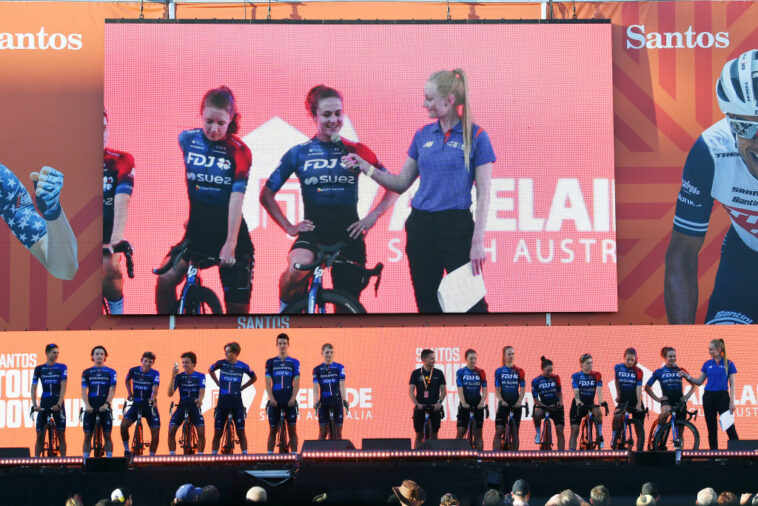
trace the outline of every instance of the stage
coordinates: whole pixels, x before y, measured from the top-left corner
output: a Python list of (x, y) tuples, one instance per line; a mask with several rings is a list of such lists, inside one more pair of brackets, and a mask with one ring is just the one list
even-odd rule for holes
[(179, 485), (189, 483), (199, 486), (214, 484), (220, 491), (223, 504), (242, 504), (248, 487), (259, 485), (267, 489), (270, 504), (310, 504), (314, 496), (326, 492), (330, 504), (385, 504), (393, 486), (408, 478), (417, 481), (428, 493), (427, 504), (438, 504), (439, 497), (446, 492), (454, 492), (464, 504), (480, 504), (482, 493), (490, 487), (507, 491), (514, 480), (524, 478), (531, 484), (534, 505), (543, 504), (546, 498), (568, 487), (588, 498), (589, 489), (598, 484), (607, 485), (613, 498), (636, 497), (643, 482), (654, 481), (668, 504), (692, 504), (698, 490), (710, 485), (718, 491), (753, 492), (757, 489), (758, 453), (753, 451), (683, 452), (677, 464), (675, 453), (580, 452), (380, 451), (351, 451), (329, 452), (310, 451), (295, 455), (177, 456), (137, 457), (128, 468), (124, 459), (90, 459), (84, 467), (80, 456), (61, 459), (0, 459), (1, 504), (62, 504), (69, 495), (80, 493), (87, 506), (108, 495), (119, 486), (132, 490), (136, 505), (168, 505)]

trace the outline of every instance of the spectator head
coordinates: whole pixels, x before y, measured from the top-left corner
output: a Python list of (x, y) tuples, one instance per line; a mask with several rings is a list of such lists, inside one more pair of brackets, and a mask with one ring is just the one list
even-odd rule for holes
[(753, 495), (751, 503), (752, 506), (758, 506), (758, 494), (754, 494), (756, 495)]
[(647, 482), (642, 485), (640, 495), (649, 495), (656, 499), (657, 502), (660, 498), (660, 494), (659, 494), (657, 485), (653, 482)]
[(446, 493), (441, 497), (440, 502), (440, 506), (457, 506), (459, 505), (459, 501), (457, 497), (453, 494), (451, 493)]
[(522, 479), (517, 479), (513, 484), (511, 489), (511, 493), (514, 499), (518, 499), (525, 503), (529, 499), (530, 495), (530, 489), (529, 485), (527, 481)]
[(75, 494), (67, 499), (65, 505), (66, 506), (84, 506), (80, 495), (79, 494)]
[(180, 503), (188, 503), (195, 502), (199, 496), (202, 490), (200, 487), (196, 487), (191, 484), (184, 484), (177, 489), (175, 496), (175, 502)]
[(132, 494), (129, 490), (124, 487), (121, 487), (114, 490), (111, 494), (110, 498), (112, 502), (120, 505), (127, 506), (131, 506), (133, 503)]
[(654, 506), (657, 504), (655, 498), (653, 498), (653, 496), (646, 494), (639, 496), (636, 501), (636, 506)]
[(322, 493), (317, 495), (312, 499), (312, 503), (316, 504), (323, 503), (327, 503), (329, 502), (329, 498), (327, 493)]
[(725, 491), (720, 494), (717, 501), (718, 505), (723, 506), (739, 506), (739, 501), (737, 497), (733, 492)]
[(392, 488), (394, 494), (400, 502), (401, 504), (409, 506), (417, 506), (423, 504), (426, 499), (426, 492), (415, 482), (411, 480), (404, 480), (400, 486)]
[(698, 492), (696, 500), (696, 506), (714, 506), (718, 504), (718, 497), (714, 489), (710, 487), (702, 489)]
[(567, 489), (559, 493), (555, 499), (555, 503), (551, 498), (551, 504), (555, 504), (557, 506), (581, 506), (582, 500), (576, 493), (569, 489)]
[(485, 506), (500, 506), (504, 504), (505, 497), (503, 493), (498, 490), (490, 489), (484, 494), (482, 505)]
[(246, 498), (246, 502), (251, 503), (263, 503), (267, 502), (267, 494), (265, 489), (259, 486), (253, 486), (247, 491)]
[(590, 495), (590, 503), (594, 506), (609, 506), (611, 503), (611, 499), (609, 491), (604, 485), (598, 485), (591, 490)]
[(201, 504), (218, 504), (219, 500), (219, 492), (217, 488), (213, 485), (208, 485), (203, 487), (196, 501)]

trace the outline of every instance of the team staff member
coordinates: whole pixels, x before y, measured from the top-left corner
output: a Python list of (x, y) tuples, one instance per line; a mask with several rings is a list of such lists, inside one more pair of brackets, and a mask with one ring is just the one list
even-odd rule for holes
[(484, 371), (476, 366), (477, 360), (477, 354), (475, 350), (469, 348), (465, 353), (466, 365), (456, 372), (456, 384), (460, 401), (457, 417), (457, 439), (465, 439), (472, 409), (474, 414), (474, 427), (475, 443), (478, 450), (483, 450), (482, 430), (484, 419), (484, 409), (488, 393), (486, 375)]
[(505, 346), (502, 352), (502, 366), (495, 371), (495, 394), (498, 401), (498, 409), (496, 415), (496, 429), (493, 441), (493, 451), (501, 450), (501, 441), (511, 411), (513, 411), (515, 426), (513, 433), (514, 439), (513, 451), (517, 451), (519, 447), (519, 431), (522, 414), (522, 403), (525, 393), (525, 374), (524, 370), (514, 365), (515, 351), (512, 346)]
[[(66, 457), (66, 443), (65, 439), (66, 419), (64, 407), (64, 401), (67, 382), (67, 365), (57, 362), (60, 348), (55, 344), (48, 344), (45, 348), (46, 360), (45, 364), (39, 365), (34, 368), (31, 390), (32, 410), (40, 413), (37, 417), (36, 425), (37, 435), (35, 446), (35, 457), (39, 457), (42, 452), (45, 440), (45, 431), (47, 424), (47, 417), (42, 412), (49, 409), (52, 413), (55, 424), (59, 446), (60, 456)], [(38, 406), (36, 394), (38, 382), (41, 386), (42, 390), (40, 397), (40, 401)]]
[(343, 413), (343, 408), (349, 408), (345, 384), (345, 367), (341, 364), (334, 362), (334, 349), (330, 343), (325, 343), (322, 347), (322, 355), (324, 362), (313, 369), (313, 393), (315, 401), (314, 408), (318, 411), (319, 427), (319, 440), (327, 439), (329, 419), (329, 411), (332, 410), (335, 427), (335, 439), (342, 439)]
[(565, 448), (565, 439), (564, 435), (565, 417), (562, 401), (562, 394), (560, 376), (553, 374), (554, 365), (551, 360), (541, 356), (541, 374), (532, 380), (532, 390), (534, 402), (534, 411), (533, 415), (536, 434), (534, 444), (541, 445), (541, 422), (544, 418), (547, 410), (555, 428), (558, 450), (562, 452)]
[(103, 200), (103, 276), (102, 291), (107, 303), (110, 314), (123, 314), (123, 277), (119, 261), (119, 256), (112, 254), (115, 246), (124, 240), (124, 232), (126, 225), (129, 205), (134, 183), (134, 158), (128, 153), (107, 148), (109, 133), (109, 120), (107, 111), (104, 107), (104, 133)]
[[(248, 314), (252, 287), (253, 247), (242, 213), (242, 205), (252, 159), (251, 151), (237, 135), (240, 118), (235, 97), (229, 87), (221, 86), (206, 93), (201, 102), (202, 128), (184, 131), (179, 136), (179, 142), (184, 158), (190, 207), (189, 216), (184, 237), (169, 253), (167, 259), (188, 245), (191, 250), (220, 260), (219, 271), (227, 313)], [(156, 289), (156, 303), (158, 314), (172, 313), (176, 304), (176, 287), (182, 281), (187, 269), (187, 263), (183, 261), (158, 278)]]
[[(217, 454), (226, 420), (230, 412), (235, 419), (236, 431), (242, 453), (247, 454), (247, 441), (245, 431), (246, 410), (242, 401), (242, 391), (257, 381), (257, 377), (247, 364), (237, 359), (242, 347), (236, 342), (231, 342), (223, 346), (226, 358), (218, 361), (211, 365), (209, 372), (212, 380), (219, 388), (219, 392), (215, 416), (215, 429), (212, 444), (212, 453)], [(247, 375), (249, 379), (246, 383), (242, 383), (243, 375)], [(216, 370), (220, 370), (220, 374), (217, 376)]]
[(96, 411), (100, 416), (100, 423), (103, 430), (105, 452), (107, 457), (112, 457), (112, 442), (111, 437), (112, 425), (111, 402), (114, 396), (117, 382), (116, 371), (104, 365), (108, 355), (106, 350), (103, 346), (99, 345), (93, 348), (91, 352), (91, 359), (94, 363), (94, 366), (84, 370), (82, 374), (82, 399), (84, 407), (83, 427), (84, 433), (83, 454), (86, 459), (90, 456), (92, 437), (96, 420)]
[[(617, 431), (622, 427), (624, 413), (619, 405), (624, 402), (628, 403), (626, 410), (634, 418), (644, 424), (645, 414), (642, 403), (642, 386), (643, 372), (637, 365), (637, 353), (635, 349), (630, 347), (624, 351), (624, 362), (614, 366), (615, 379), (617, 388), (616, 409), (612, 423), (612, 443), (615, 444)], [(635, 425), (636, 436), (638, 442), (644, 441), (644, 425)]]
[(419, 450), (423, 437), (423, 429), (426, 415), (428, 411), (431, 424), (431, 439), (437, 439), (439, 430), (444, 412), (442, 404), (446, 395), (446, 380), (443, 372), (434, 367), (436, 359), (434, 351), (430, 349), (421, 350), (420, 358), (423, 365), (411, 373), (409, 384), (409, 395), (415, 408), (412, 415), (415, 434), (414, 448)]
[[(664, 347), (661, 351), (661, 357), (665, 360), (665, 364), (660, 368), (655, 371), (646, 384), (645, 390), (652, 399), (661, 404), (661, 411), (653, 435), (654, 438), (658, 431), (666, 422), (673, 405), (682, 400), (686, 403), (694, 391), (694, 387), (691, 387), (686, 395), (683, 394), (683, 387), (680, 372), (688, 375), (687, 371), (681, 368), (676, 364), (677, 360), (676, 350), (671, 347)], [(660, 384), (662, 393), (660, 397), (653, 392), (652, 387), (657, 380)]]
[(60, 279), (71, 280), (78, 269), (77, 250), (77, 240), (62, 208), (60, 198), (64, 177), (63, 173), (45, 165), (40, 171), (31, 173), (38, 213), (27, 190), (16, 176), (6, 167), (0, 163), (0, 218), (5, 221), (15, 236), (48, 271), (53, 276)]
[[(358, 167), (385, 188), (400, 193), (406, 191), (419, 176), (421, 185), (412, 200), (412, 211), (405, 225), (407, 237), (406, 249), (418, 312), (442, 312), (436, 293), (445, 271), (450, 272), (471, 261), (474, 275), (480, 274), (485, 260), (484, 241), (490, 196), (490, 183), (495, 155), (488, 135), (481, 127), (473, 123), (466, 75), (462, 69), (450, 71), (442, 70), (431, 75), (424, 88), (424, 105), (430, 117), (438, 121), (420, 128), (415, 134), (400, 174), (396, 175), (380, 170), (356, 154), (347, 155), (346, 162), (348, 167)], [(474, 221), (471, 215), (471, 187), (475, 182), (477, 191), (476, 214)], [(483, 298), (469, 311), (482, 313), (488, 309)]]
[[(316, 126), (316, 135), (310, 140), (287, 151), (261, 191), (260, 202), (272, 218), (288, 235), (297, 237), (289, 252), (287, 270), (280, 276), (280, 310), (304, 294), (309, 272), (294, 269), (295, 264), (307, 264), (312, 263), (319, 244), (328, 245), (344, 241), (343, 256), (361, 265), (366, 263), (365, 235), (397, 199), (398, 194), (385, 191), (375, 208), (361, 220), (357, 211), (359, 174), (346, 168), (341, 159), (343, 154), (356, 153), (380, 169), (385, 170), (373, 152), (362, 143), (354, 143), (338, 136), (343, 124), (343, 98), (338, 90), (318, 84), (310, 89), (304, 103)], [(300, 181), (305, 218), (301, 223), (291, 224), (274, 198), (275, 194), (294, 172)], [(362, 274), (351, 264), (337, 263), (331, 268), (334, 287), (359, 297), (363, 287)]]
[(203, 415), (200, 410), (205, 393), (206, 382), (205, 375), (196, 371), (197, 357), (194, 352), (186, 352), (181, 355), (183, 372), (179, 373), (179, 367), (176, 363), (172, 370), (172, 376), (168, 390), (169, 397), (173, 397), (174, 393), (178, 388), (180, 395), (180, 400), (169, 422), (168, 443), (170, 455), (174, 455), (176, 448), (176, 433), (179, 426), (184, 422), (185, 410), (196, 430), (198, 438), (197, 447), (198, 454), (203, 454), (205, 445), (205, 427)]
[[(709, 353), (712, 358), (704, 363), (701, 369), (701, 375), (696, 379), (685, 371), (680, 371), (679, 375), (685, 378), (694, 385), (700, 386), (707, 380), (705, 391), (703, 395), (703, 406), (708, 432), (709, 446), (712, 451), (718, 449), (717, 425), (717, 416), (723, 414), (727, 411), (734, 413), (735, 407), (735, 396), (736, 386), (735, 377), (737, 370), (733, 362), (727, 360), (725, 343), (723, 339), (714, 339), (709, 344)], [(727, 435), (730, 440), (740, 439), (733, 423), (727, 430)]]
[(297, 452), (298, 441), (296, 427), (298, 415), (297, 402), (296, 398), (299, 392), (300, 378), (300, 362), (296, 359), (289, 356), (288, 351), (290, 341), (287, 333), (281, 333), (276, 337), (276, 342), (279, 353), (276, 357), (266, 360), (265, 373), (266, 390), (269, 400), (267, 411), (270, 427), (267, 445), (268, 452), (273, 452), (282, 410), (283, 409), (289, 437), (289, 450), (293, 453)]
[(129, 428), (136, 420), (139, 412), (144, 417), (151, 431), (151, 438), (149, 450), (151, 455), (155, 454), (159, 440), (160, 418), (155, 405), (157, 397), (160, 380), (159, 372), (152, 368), (156, 357), (151, 351), (145, 351), (142, 356), (140, 366), (133, 367), (129, 370), (125, 379), (125, 384), (128, 394), (127, 401), (133, 402), (125, 414), (121, 424), (121, 434), (125, 452), (125, 457), (130, 458), (131, 454), (129, 447)]
[[(592, 370), (593, 360), (591, 354), (585, 354), (580, 357), (581, 370), (572, 375), (572, 387), (574, 391), (574, 396), (570, 410), (571, 435), (569, 445), (569, 450), (575, 450), (582, 418), (588, 414), (589, 406), (593, 405), (596, 393), (598, 400), (597, 405), (602, 405), (602, 378), (600, 373)], [(597, 441), (601, 450), (603, 448), (602, 423), (602, 416), (599, 407), (594, 407), (593, 412), (596, 421), (597, 435)]]

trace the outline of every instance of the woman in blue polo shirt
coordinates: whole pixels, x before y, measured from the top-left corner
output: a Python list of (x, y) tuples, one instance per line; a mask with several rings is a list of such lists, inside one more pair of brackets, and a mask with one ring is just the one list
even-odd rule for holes
[[(724, 339), (714, 339), (709, 344), (709, 353), (712, 358), (704, 363), (701, 369), (701, 374), (697, 379), (684, 371), (679, 374), (694, 385), (702, 385), (707, 379), (703, 401), (703, 406), (708, 432), (709, 446), (712, 451), (718, 449), (717, 426), (717, 415), (723, 414), (727, 411), (735, 412), (735, 376), (737, 372), (736, 367), (733, 362), (727, 360), (725, 344)], [(739, 440), (734, 424), (726, 430), (729, 440)]]
[[(452, 71), (442, 70), (431, 75), (424, 87), (424, 105), (430, 117), (436, 121), (421, 128), (415, 134), (400, 174), (394, 175), (378, 169), (354, 154), (347, 155), (343, 160), (348, 168), (358, 168), (385, 188), (398, 193), (406, 191), (419, 176), (420, 182), (419, 188), (412, 200), (412, 210), (405, 227), (407, 236), (406, 249), (418, 312), (437, 313), (442, 311), (437, 298), (437, 290), (445, 272), (450, 272), (471, 261), (474, 275), (480, 274), (485, 260), (484, 239), (489, 202), (490, 182), (495, 155), (488, 135), (481, 127), (473, 123), (468, 92), (468, 80), (463, 70), (456, 69)], [(476, 215), (474, 220), (471, 213), (471, 188), (475, 181), (477, 192)], [(469, 312), (487, 312), (487, 302), (483, 298)]]

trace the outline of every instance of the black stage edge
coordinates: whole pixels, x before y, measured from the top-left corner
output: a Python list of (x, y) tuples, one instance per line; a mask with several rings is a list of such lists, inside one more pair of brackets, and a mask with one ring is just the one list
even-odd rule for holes
[[(610, 462), (585, 461), (563, 462), (526, 461), (510, 462), (482, 462), (472, 460), (414, 462), (398, 460), (374, 462), (347, 462), (301, 461), (293, 463), (241, 464), (234, 463), (185, 466), (142, 466), (119, 472), (86, 472), (80, 467), (19, 467), (0, 470), (0, 487), (3, 505), (62, 505), (66, 497), (79, 492), (88, 506), (109, 495), (114, 488), (124, 486), (133, 491), (136, 505), (169, 505), (178, 486), (185, 483), (201, 486), (212, 484), (219, 488), (223, 504), (242, 504), (248, 487), (261, 485), (269, 492), (269, 504), (309, 505), (315, 495), (326, 492), (330, 499), (328, 504), (385, 504), (393, 486), (408, 478), (418, 481), (428, 494), (427, 504), (436, 505), (442, 493), (453, 492), (460, 498), (462, 505), (481, 504), (481, 496), (488, 487), (507, 491), (514, 480), (522, 477), (529, 481), (535, 500), (531, 501), (533, 506), (543, 505), (546, 497), (569, 487), (588, 498), (590, 488), (601, 483), (608, 487), (613, 498), (636, 497), (643, 482), (652, 481), (657, 483), (662, 496), (672, 499), (679, 495), (679, 504), (692, 504), (697, 491), (709, 485), (718, 491), (729, 490), (739, 493), (758, 489), (758, 460), (727, 459), (700, 461), (684, 461), (675, 465), (645, 465), (628, 461)], [(292, 474), (290, 479), (274, 476), (284, 471)], [(260, 471), (269, 471), (267, 478), (253, 476)], [(665, 504), (677, 504), (669, 499)]]

